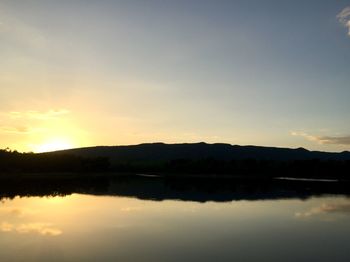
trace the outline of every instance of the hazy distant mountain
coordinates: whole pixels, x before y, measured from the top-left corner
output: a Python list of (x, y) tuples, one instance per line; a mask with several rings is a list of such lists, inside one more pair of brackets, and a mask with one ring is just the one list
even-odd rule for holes
[(56, 154), (67, 153), (85, 157), (108, 157), (111, 163), (134, 161), (167, 161), (177, 159), (201, 159), (212, 158), (222, 160), (239, 160), (246, 159), (269, 160), (307, 160), (312, 159), (329, 160), (350, 160), (350, 152), (346, 151), (339, 153), (335, 153), (315, 151), (310, 151), (303, 148), (292, 149), (288, 148), (265, 147), (259, 146), (242, 146), (219, 143), (213, 144), (202, 143), (165, 144), (163, 143), (150, 143), (137, 145), (123, 146), (103, 146), (80, 148), (53, 152), (49, 154)]

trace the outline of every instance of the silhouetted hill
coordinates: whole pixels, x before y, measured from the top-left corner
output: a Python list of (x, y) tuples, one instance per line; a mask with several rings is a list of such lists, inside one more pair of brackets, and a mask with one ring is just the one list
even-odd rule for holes
[(339, 179), (350, 179), (350, 152), (334, 153), (311, 151), (301, 148), (294, 149), (251, 146), (241, 146), (225, 144), (208, 144), (204, 143), (182, 144), (171, 144), (155, 143), (126, 146), (104, 146), (73, 149), (39, 154), (27, 153), (19, 153), (15, 151), (0, 150), (0, 172), (82, 172), (110, 172), (134, 174), (141, 173), (172, 176), (208, 176), (255, 177), (293, 177)]
[(102, 146), (81, 148), (52, 152), (48, 154), (56, 154), (67, 153), (85, 157), (105, 157), (109, 158), (112, 164), (123, 162), (138, 161), (169, 161), (177, 159), (188, 159), (195, 160), (212, 158), (218, 160), (241, 160), (248, 159), (263, 160), (284, 161), (307, 160), (315, 159), (324, 160), (350, 160), (350, 152), (346, 151), (339, 153), (335, 153), (315, 151), (310, 151), (303, 148), (292, 149), (288, 148), (265, 147), (259, 146), (242, 146), (219, 143), (213, 144), (202, 143), (167, 144), (161, 143), (153, 143), (125, 146)]
[(223, 175), (253, 177), (272, 177), (281, 176), (323, 178), (328, 178), (349, 179), (350, 167), (350, 152), (334, 153), (313, 151), (309, 151), (303, 148), (296, 149), (252, 146), (243, 146), (224, 144), (208, 144), (204, 143), (178, 144), (153, 143), (151, 144), (145, 144), (126, 146), (103, 146), (73, 149), (42, 154), (59, 157), (61, 154), (90, 159), (95, 158), (109, 159), (110, 167), (110, 171), (120, 172), (157, 174), (182, 176), (191, 174), (200, 175)]

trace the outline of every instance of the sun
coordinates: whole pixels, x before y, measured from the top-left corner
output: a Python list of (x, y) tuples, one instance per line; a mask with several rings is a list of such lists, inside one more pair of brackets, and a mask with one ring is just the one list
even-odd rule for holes
[(38, 153), (46, 152), (55, 151), (73, 148), (74, 147), (72, 143), (67, 139), (53, 139), (39, 145), (35, 148), (35, 152)]

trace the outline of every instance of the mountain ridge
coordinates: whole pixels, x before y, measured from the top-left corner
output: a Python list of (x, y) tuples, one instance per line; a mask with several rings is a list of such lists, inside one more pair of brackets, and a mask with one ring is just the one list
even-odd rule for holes
[(243, 145), (234, 145), (223, 143), (213, 143), (211, 144), (203, 142), (193, 143), (184, 143), (168, 144), (160, 142), (154, 143), (145, 143), (134, 145), (108, 146), (97, 146), (77, 148), (57, 151), (44, 153), (40, 154), (71, 154), (86, 157), (108, 157), (112, 163), (123, 161), (167, 161), (177, 159), (200, 159), (211, 158), (223, 160), (240, 160), (245, 159), (268, 160), (282, 161), (305, 160), (317, 159), (322, 160), (350, 160), (350, 151), (336, 152), (312, 151), (301, 147), (297, 148), (271, 147), (267, 146)]

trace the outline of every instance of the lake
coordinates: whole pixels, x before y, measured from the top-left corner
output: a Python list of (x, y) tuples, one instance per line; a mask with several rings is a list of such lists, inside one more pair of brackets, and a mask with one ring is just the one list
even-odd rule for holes
[(0, 261), (7, 261), (350, 261), (350, 198), (342, 194), (318, 194), (306, 193), (299, 188), (292, 194), (293, 190), (284, 188), (263, 190), (253, 190), (245, 185), (235, 185), (236, 191), (214, 191), (195, 188), (186, 189), (156, 180), (140, 180), (108, 183), (108, 190), (99, 186), (99, 190), (85, 190), (81, 193), (55, 191), (50, 194), (36, 194), (26, 191), (16, 196), (3, 196), (0, 205)]

